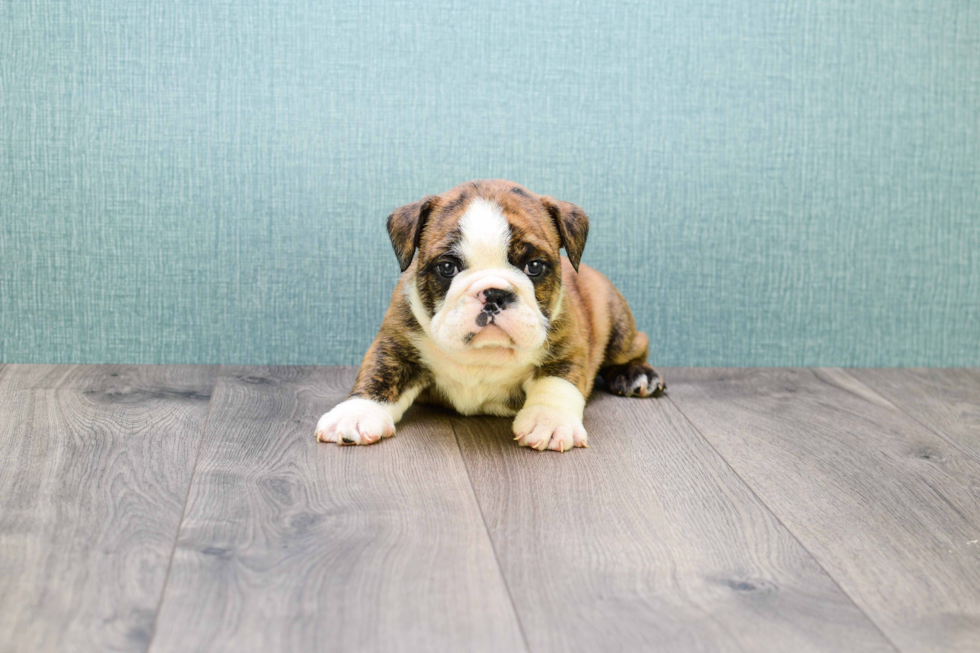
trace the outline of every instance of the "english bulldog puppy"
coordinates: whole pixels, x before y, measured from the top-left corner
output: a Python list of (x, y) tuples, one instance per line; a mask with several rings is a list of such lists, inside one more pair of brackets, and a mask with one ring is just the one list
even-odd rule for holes
[(667, 386), (647, 361), (648, 337), (637, 330), (626, 300), (604, 275), (580, 263), (589, 227), (588, 216), (575, 205), (538, 194), (507, 180), (478, 180), (399, 208), (387, 218), (387, 229), (402, 272), (378, 334), (365, 355), (349, 397), (320, 418), (315, 431), (319, 442), (368, 445), (395, 434), (395, 425), (414, 401), (441, 404), (466, 415), (480, 414), (514, 416), (513, 431), (520, 446), (561, 452), (588, 444), (582, 414), (598, 373), (609, 391), (624, 396), (659, 396)]

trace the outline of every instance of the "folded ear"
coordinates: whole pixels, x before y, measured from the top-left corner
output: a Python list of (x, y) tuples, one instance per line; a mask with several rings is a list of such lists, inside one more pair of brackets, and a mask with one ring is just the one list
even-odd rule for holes
[(577, 272), (588, 234), (589, 224), (589, 219), (583, 210), (573, 204), (548, 197), (542, 197), (542, 202), (555, 223), (561, 238), (561, 241), (569, 260)]
[(437, 200), (437, 196), (428, 196), (419, 201), (408, 204), (398, 208), (387, 218), (387, 229), (402, 272), (408, 268), (419, 245), (422, 232), (429, 215)]

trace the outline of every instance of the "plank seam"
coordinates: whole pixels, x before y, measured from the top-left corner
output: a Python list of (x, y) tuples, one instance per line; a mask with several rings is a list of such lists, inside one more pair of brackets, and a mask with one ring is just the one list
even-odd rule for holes
[(706, 444), (724, 463), (764, 508), (775, 519), (809, 556), (812, 561), (824, 572), (831, 581), (852, 604), (858, 610), (867, 618), (869, 623), (875, 628), (897, 653), (901, 653), (902, 649), (888, 636), (877, 622), (863, 609), (813, 553), (756, 492), (752, 486), (731, 464), (695, 424), (672, 398), (665, 393), (664, 397), (671, 403)]
[(151, 650), (157, 633), (158, 622), (169, 581), (173, 561), (186, 514), (186, 510), (193, 485), (202, 448), (214, 401), (216, 391), (221, 372), (220, 366), (214, 376), (208, 408), (200, 436), (185, 497), (180, 519), (178, 523), (161, 593), (158, 601), (150, 636), (146, 649), (147, 653)]
[(502, 568), (499, 556), (488, 526), (482, 506), (478, 498), (466, 458), (463, 452), (459, 437), (455, 427), (455, 417), (446, 417), (454, 436), (461, 459), (464, 465), (474, 501), (478, 508), (488, 542), (492, 550), (501, 580), (504, 586), (515, 617), (526, 653), (530, 653), (531, 648), (510, 587)]
[(952, 447), (970, 460), (980, 463), (976, 456), (962, 448), (956, 441), (951, 439), (945, 434), (920, 420), (906, 411), (893, 401), (884, 395), (872, 386), (851, 374), (848, 368), (835, 368), (843, 373), (849, 378), (875, 394), (900, 414), (937, 436)]

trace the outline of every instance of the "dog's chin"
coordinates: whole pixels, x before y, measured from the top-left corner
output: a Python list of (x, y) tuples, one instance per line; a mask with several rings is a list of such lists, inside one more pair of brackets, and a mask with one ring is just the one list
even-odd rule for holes
[(518, 364), (527, 356), (522, 352), (512, 347), (503, 347), (489, 346), (480, 348), (470, 348), (457, 355), (457, 362), (469, 365), (474, 365), (488, 367), (504, 367)]
[(469, 340), (469, 346), (474, 349), (495, 349), (506, 348), (511, 349), (515, 348), (515, 343), (513, 339), (504, 329), (495, 324), (491, 324), (484, 327), (471, 338)]

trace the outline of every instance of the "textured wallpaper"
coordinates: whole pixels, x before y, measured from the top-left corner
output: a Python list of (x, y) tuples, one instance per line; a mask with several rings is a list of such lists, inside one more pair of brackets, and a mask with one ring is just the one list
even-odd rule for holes
[(954, 0), (868, 2), (747, 0), (415, 2), (281, 0), (41, 2), (0, 2), (0, 362), (357, 363), (375, 333), (399, 271), (383, 225), (392, 208), (475, 177), (505, 177), (584, 207), (593, 220), (584, 260), (618, 283), (652, 342), (652, 361), (666, 365), (980, 365), (980, 3)]

